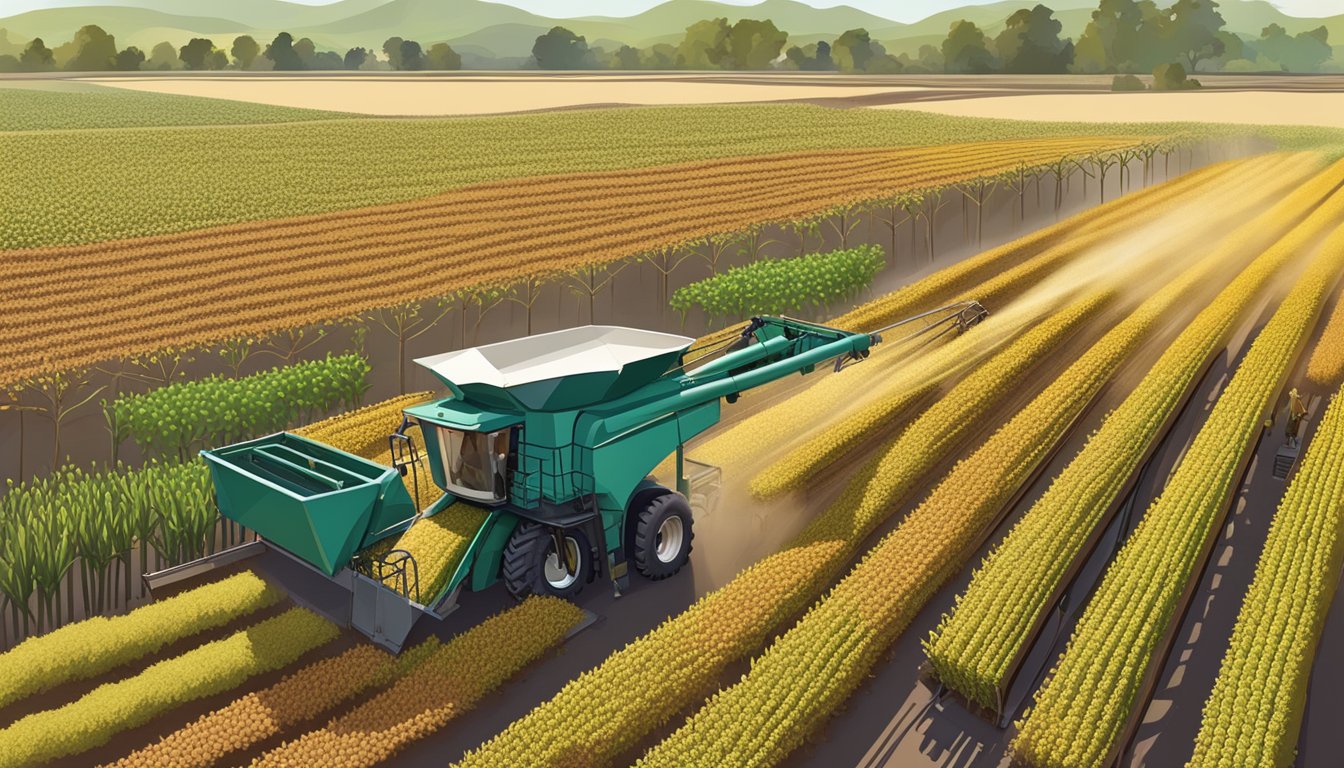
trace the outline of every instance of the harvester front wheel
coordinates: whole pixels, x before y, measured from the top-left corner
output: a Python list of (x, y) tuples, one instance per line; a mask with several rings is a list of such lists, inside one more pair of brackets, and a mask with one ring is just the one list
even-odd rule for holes
[(581, 530), (573, 529), (565, 530), (560, 537), (565, 549), (564, 553), (559, 552), (551, 528), (525, 520), (519, 524), (509, 539), (503, 554), (503, 579), (508, 590), (515, 598), (521, 600), (529, 595), (539, 594), (570, 598), (578, 594), (589, 579), (592, 569), (590, 542)]
[(633, 551), (635, 565), (642, 574), (653, 580), (665, 579), (677, 573), (689, 559), (692, 548), (693, 530), (693, 517), (689, 502), (680, 493), (668, 493), (652, 499), (640, 514), (636, 526)]

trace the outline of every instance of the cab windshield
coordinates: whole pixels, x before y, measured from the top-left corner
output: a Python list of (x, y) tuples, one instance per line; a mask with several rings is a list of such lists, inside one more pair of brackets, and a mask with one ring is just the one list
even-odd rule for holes
[(506, 497), (506, 478), (509, 443), (508, 429), (486, 433), (438, 429), (440, 446), (445, 465), (449, 489), (457, 495), (483, 501), (503, 501)]

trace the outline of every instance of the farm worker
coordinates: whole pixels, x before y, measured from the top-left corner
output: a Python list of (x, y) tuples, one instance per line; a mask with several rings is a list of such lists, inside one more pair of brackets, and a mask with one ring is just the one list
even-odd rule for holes
[(1289, 393), (1289, 402), (1287, 408), (1288, 417), (1285, 426), (1285, 435), (1289, 445), (1294, 446), (1298, 444), (1297, 436), (1300, 424), (1307, 414), (1307, 410), (1296, 388), (1292, 388)]
[(489, 491), (494, 487), (489, 478), (487, 466), (490, 458), (489, 449), (485, 444), (487, 436), (474, 432), (464, 432), (457, 464), (459, 479), (463, 486), (478, 491)]

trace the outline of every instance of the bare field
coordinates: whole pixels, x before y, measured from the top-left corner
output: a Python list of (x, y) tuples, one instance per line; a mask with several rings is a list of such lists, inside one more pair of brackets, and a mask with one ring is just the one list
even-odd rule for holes
[[(1344, 77), (1325, 76), (1201, 75), (1204, 91), (1173, 93), (1110, 93), (1110, 75), (1027, 76), (993, 75), (884, 76), (805, 73), (716, 73), (658, 72), (591, 74), (586, 73), (474, 72), (470, 73), (270, 73), (222, 75), (201, 73), (148, 76), (109, 75), (78, 79), (81, 83), (161, 94), (198, 96), (264, 104), (385, 116), (417, 117), (495, 114), (604, 106), (749, 103), (799, 101), (841, 108), (860, 107), (920, 109), (945, 115), (1096, 123), (1194, 121), (1210, 123), (1344, 127)], [(5, 87), (24, 87), (24, 80), (2, 79)]]
[(281, 106), (352, 112), (382, 116), (434, 116), (491, 114), (603, 105), (656, 105), (733, 103), (849, 97), (869, 97), (887, 93), (918, 92), (922, 88), (792, 83), (691, 81), (667, 79), (578, 77), (561, 79), (549, 76), (534, 77), (471, 77), (467, 78), (327, 77), (263, 78), (245, 77), (193, 78), (160, 77), (95, 79), (101, 85), (165, 94), (219, 98)]
[(1344, 93), (1328, 92), (1203, 91), (1199, 92), (1134, 93), (1086, 93), (995, 95), (879, 105), (875, 108), (913, 109), (953, 116), (1052, 121), (1076, 121), (1092, 123), (1151, 122), (1203, 122), (1237, 124), (1344, 127)]

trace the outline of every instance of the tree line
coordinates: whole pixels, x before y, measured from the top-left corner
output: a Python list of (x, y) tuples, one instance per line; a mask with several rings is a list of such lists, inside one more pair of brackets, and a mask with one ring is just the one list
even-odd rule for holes
[(0, 29), (0, 72), (87, 71), (245, 70), (252, 71), (357, 70), (455, 70), (461, 68), (461, 58), (447, 43), (436, 43), (425, 48), (417, 41), (394, 37), (385, 41), (380, 52), (362, 47), (349, 48), (343, 55), (335, 51), (318, 50), (314, 42), (306, 37), (296, 40), (289, 32), (281, 32), (264, 47), (250, 35), (236, 36), (227, 50), (217, 47), (213, 39), (193, 38), (185, 45), (178, 47), (167, 41), (155, 45), (148, 54), (133, 45), (118, 50), (114, 37), (96, 24), (79, 29), (71, 41), (52, 49), (39, 37), (22, 46), (10, 45), (4, 31)]
[[(851, 29), (833, 39), (789, 46), (790, 35), (770, 20), (710, 18), (689, 25), (679, 43), (661, 43), (642, 48), (623, 44), (614, 50), (589, 45), (585, 37), (559, 25), (538, 36), (523, 67), (556, 70), (595, 69), (646, 70), (781, 70), (892, 74), (966, 73), (975, 74), (1149, 73), (1162, 66), (1171, 70), (1173, 83), (1182, 83), (1185, 71), (1319, 71), (1334, 63), (1326, 27), (1291, 35), (1277, 23), (1264, 27), (1259, 38), (1245, 38), (1227, 30), (1216, 0), (1176, 0), (1163, 8), (1154, 0), (1101, 0), (1077, 41), (1061, 36), (1062, 25), (1046, 5), (1023, 8), (1009, 16), (1002, 31), (992, 37), (972, 21), (955, 21), (941, 45), (924, 44), (914, 53), (892, 53), (863, 28)], [(180, 48), (163, 41), (146, 54), (133, 46), (118, 50), (112, 35), (91, 24), (80, 29), (71, 41), (50, 50), (41, 38), (16, 46), (0, 31), (0, 71), (97, 70), (452, 70), (462, 68), (462, 57), (443, 41), (426, 47), (417, 41), (392, 36), (377, 50), (356, 46), (343, 53), (318, 50), (313, 41), (282, 32), (264, 47), (249, 35), (237, 36), (226, 51), (207, 38), (194, 38)]]

